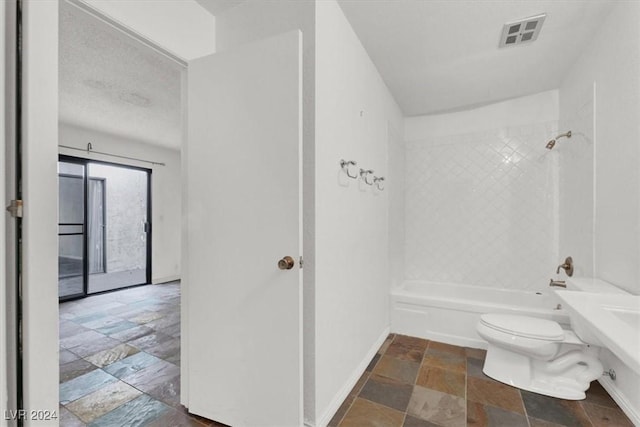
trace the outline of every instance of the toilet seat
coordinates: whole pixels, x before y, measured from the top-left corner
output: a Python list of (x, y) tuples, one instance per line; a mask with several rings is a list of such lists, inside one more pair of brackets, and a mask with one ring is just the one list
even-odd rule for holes
[(564, 331), (558, 323), (550, 320), (536, 318), (525, 316), (502, 314), (492, 314), (483, 314), (480, 319), (480, 323), (486, 327), (500, 332), (525, 338), (548, 341), (562, 341), (565, 337)]

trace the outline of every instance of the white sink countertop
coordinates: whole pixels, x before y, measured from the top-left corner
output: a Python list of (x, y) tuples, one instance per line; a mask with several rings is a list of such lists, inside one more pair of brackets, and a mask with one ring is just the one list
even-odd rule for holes
[(590, 344), (608, 348), (623, 362), (640, 375), (640, 296), (625, 294), (612, 294), (555, 290), (556, 293), (561, 300), (569, 315), (572, 327), (578, 336), (584, 341)]

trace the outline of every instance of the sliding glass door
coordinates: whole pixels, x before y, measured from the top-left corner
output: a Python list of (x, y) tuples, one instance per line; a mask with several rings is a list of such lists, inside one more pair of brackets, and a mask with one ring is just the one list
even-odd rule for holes
[(85, 220), (85, 192), (84, 185), (86, 173), (85, 164), (71, 161), (60, 161), (58, 165), (59, 205), (58, 223), (59, 249), (58, 254), (59, 298), (66, 299), (80, 297), (85, 295), (85, 236), (86, 231)]
[(60, 299), (68, 299), (121, 288), (150, 283), (150, 248), (151, 238), (150, 215), (150, 170), (61, 156), (59, 164), (59, 295)]

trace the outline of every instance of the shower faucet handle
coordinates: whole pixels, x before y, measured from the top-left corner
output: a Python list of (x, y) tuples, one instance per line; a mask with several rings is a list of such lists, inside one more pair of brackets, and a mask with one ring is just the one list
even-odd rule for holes
[(571, 277), (573, 274), (574, 269), (572, 257), (570, 256), (565, 259), (565, 262), (557, 267), (556, 274), (559, 274), (560, 270), (560, 269), (564, 269), (567, 276)]

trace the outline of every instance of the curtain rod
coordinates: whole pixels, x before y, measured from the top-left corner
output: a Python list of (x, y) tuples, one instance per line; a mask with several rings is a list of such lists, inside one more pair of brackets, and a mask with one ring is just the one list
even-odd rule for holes
[(74, 150), (86, 152), (87, 154), (91, 153), (109, 156), (119, 158), (148, 163), (153, 165), (166, 166), (166, 164), (162, 162), (158, 162), (142, 159), (126, 156), (107, 153), (98, 151), (94, 151), (91, 143), (88, 143), (86, 149), (69, 146), (63, 145), (59, 145), (59, 147)]

